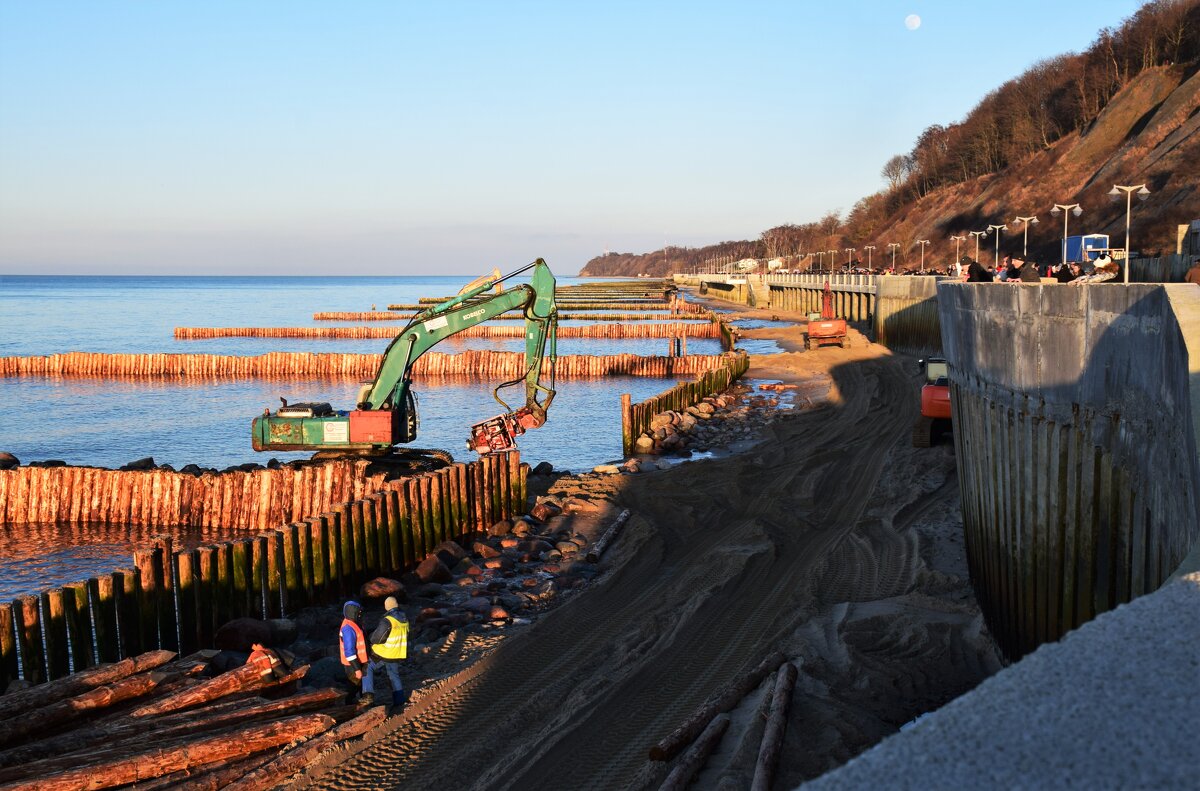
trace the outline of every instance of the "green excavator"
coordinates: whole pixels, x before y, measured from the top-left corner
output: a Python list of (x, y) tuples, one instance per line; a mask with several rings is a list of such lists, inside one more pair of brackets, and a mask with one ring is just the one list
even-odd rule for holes
[[(515, 448), (515, 437), (544, 424), (554, 396), (557, 312), (555, 300), (555, 279), (544, 260), (538, 260), (503, 277), (498, 270), (465, 286), (457, 296), (418, 313), (390, 343), (372, 383), (362, 385), (355, 410), (336, 411), (327, 403), (286, 403), (272, 413), (269, 408), (252, 422), (252, 444), (255, 451), (316, 451), (314, 458), (355, 456), (409, 463), (413, 466), (438, 466), (453, 461), (446, 452), (396, 447), (415, 441), (419, 424), (416, 399), (411, 380), (414, 363), (440, 341), (510, 310), (523, 309), (525, 320), (525, 375), (497, 386), (492, 393), (506, 412), (472, 426), (467, 448), (483, 454)], [(514, 410), (500, 397), (500, 390), (525, 382), (526, 405)], [(531, 270), (530, 282), (505, 289), (501, 283)], [(549, 385), (541, 383), (542, 357), (549, 358)]]

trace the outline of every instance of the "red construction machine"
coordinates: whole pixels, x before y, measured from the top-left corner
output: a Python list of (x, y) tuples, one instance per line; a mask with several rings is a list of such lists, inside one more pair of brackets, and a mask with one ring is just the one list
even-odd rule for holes
[(919, 359), (919, 366), (926, 379), (921, 391), (921, 413), (913, 427), (912, 436), (913, 447), (930, 447), (939, 435), (950, 428), (951, 412), (948, 373), (948, 363), (942, 358)]
[(847, 323), (845, 319), (835, 317), (830, 283), (826, 280), (822, 300), (822, 309), (819, 321), (811, 317), (808, 323), (807, 344), (808, 350), (814, 350), (823, 345), (837, 344), (844, 348), (849, 348), (850, 344), (847, 329)]

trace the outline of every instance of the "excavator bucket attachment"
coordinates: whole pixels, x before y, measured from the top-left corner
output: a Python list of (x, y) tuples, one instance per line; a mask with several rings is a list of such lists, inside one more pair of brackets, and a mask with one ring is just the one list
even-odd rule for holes
[(499, 415), (472, 426), (470, 438), (467, 443), (469, 449), (482, 455), (510, 450), (516, 447), (516, 437), (524, 433), (528, 429), (540, 427), (544, 421), (530, 408), (523, 408), (509, 413)]

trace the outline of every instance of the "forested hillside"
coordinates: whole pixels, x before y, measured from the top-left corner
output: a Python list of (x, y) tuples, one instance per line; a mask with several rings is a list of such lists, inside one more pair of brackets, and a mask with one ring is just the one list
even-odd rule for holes
[(1133, 248), (1145, 254), (1174, 251), (1177, 225), (1200, 218), (1200, 0), (1153, 0), (1116, 28), (1102, 30), (1089, 50), (1046, 59), (987, 94), (961, 122), (927, 127), (909, 151), (880, 164), (886, 187), (859, 200), (848, 213), (832, 210), (815, 221), (783, 224), (763, 231), (758, 239), (724, 242), (700, 248), (669, 248), (641, 255), (612, 253), (588, 261), (581, 275), (659, 275), (688, 270), (716, 258), (771, 257), (876, 244), (876, 265), (889, 242), (898, 243), (897, 266), (913, 268), (919, 255), (916, 239), (930, 239), (927, 261), (948, 262), (955, 250), (948, 237), (1008, 222), (1000, 249), (1021, 250), (1021, 227), (1013, 217), (1037, 215), (1041, 222), (1030, 231), (1030, 255), (1054, 260), (1060, 248), (1061, 221), (1048, 214), (1053, 204), (1081, 203), (1083, 216), (1072, 220), (1071, 232), (1110, 233), (1119, 247), (1124, 241), (1125, 201), (1112, 202), (1107, 194), (1114, 184), (1146, 184), (1152, 196), (1135, 207)]

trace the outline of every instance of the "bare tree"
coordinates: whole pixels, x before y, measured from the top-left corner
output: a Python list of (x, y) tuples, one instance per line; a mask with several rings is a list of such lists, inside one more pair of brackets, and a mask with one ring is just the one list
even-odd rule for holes
[(889, 159), (884, 165), (881, 171), (881, 176), (888, 181), (889, 188), (894, 190), (899, 188), (908, 174), (908, 159), (905, 155), (897, 154)]

